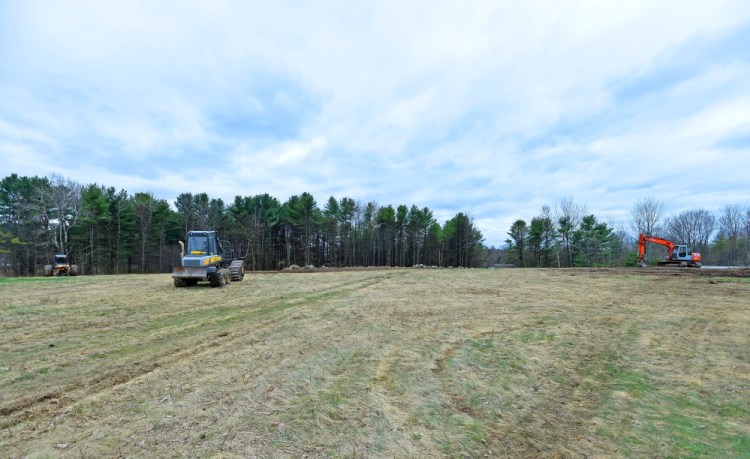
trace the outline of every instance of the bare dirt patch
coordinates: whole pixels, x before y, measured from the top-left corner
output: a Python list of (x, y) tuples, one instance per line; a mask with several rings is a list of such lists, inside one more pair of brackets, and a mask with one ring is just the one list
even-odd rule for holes
[(724, 270), (632, 269), (612, 270), (358, 270), (314, 272), (302, 277), (284, 274), (252, 275), (223, 289), (198, 288), (174, 289), (168, 276), (84, 277), (37, 282), (0, 282), (0, 449), (10, 457), (57, 455), (81, 457), (121, 456), (468, 456), (472, 457), (695, 456), (741, 457), (750, 453), (750, 341), (750, 283), (746, 274)]

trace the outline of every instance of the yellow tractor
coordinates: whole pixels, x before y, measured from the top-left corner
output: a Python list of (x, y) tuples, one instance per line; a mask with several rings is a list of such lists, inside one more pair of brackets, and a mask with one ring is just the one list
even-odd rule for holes
[(78, 276), (78, 266), (74, 264), (70, 264), (66, 254), (58, 254), (54, 256), (53, 264), (49, 265), (45, 265), (44, 272), (45, 276)]

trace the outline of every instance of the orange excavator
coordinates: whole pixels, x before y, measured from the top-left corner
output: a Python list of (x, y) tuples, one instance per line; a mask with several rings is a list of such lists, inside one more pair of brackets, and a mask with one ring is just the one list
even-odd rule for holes
[(648, 264), (644, 261), (645, 251), (645, 243), (648, 242), (659, 244), (667, 247), (667, 255), (663, 261), (658, 262), (658, 266), (669, 266), (692, 267), (700, 268), (702, 266), (701, 261), (701, 254), (696, 252), (691, 252), (686, 245), (678, 245), (669, 240), (653, 236), (647, 236), (640, 233), (638, 247), (638, 256), (637, 261), (639, 266), (648, 267)]

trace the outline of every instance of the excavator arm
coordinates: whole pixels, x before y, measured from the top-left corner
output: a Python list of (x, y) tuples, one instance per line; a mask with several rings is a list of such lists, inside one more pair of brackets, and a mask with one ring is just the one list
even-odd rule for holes
[(671, 259), (672, 255), (675, 245), (672, 241), (665, 239), (653, 236), (647, 236), (641, 233), (639, 236), (638, 251), (637, 263), (641, 265), (645, 256), (645, 243), (650, 242), (662, 245), (666, 247), (667, 249), (668, 258)]

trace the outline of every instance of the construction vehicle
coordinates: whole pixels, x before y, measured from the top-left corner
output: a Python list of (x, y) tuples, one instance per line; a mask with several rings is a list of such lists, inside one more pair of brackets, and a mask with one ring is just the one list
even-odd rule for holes
[(70, 264), (66, 254), (56, 254), (54, 257), (51, 265), (45, 265), (44, 270), (44, 276), (78, 276), (78, 266), (74, 264)]
[(641, 233), (639, 237), (637, 262), (640, 267), (648, 267), (648, 264), (644, 261), (645, 253), (645, 243), (649, 242), (665, 246), (667, 249), (667, 254), (663, 261), (658, 262), (659, 266), (695, 267), (699, 268), (702, 266), (700, 253), (690, 251), (687, 245), (678, 245), (669, 240), (653, 236), (647, 236)]
[(244, 277), (244, 259), (235, 259), (231, 245), (228, 241), (221, 240), (216, 231), (190, 231), (187, 235), (187, 245), (180, 240), (181, 252), (181, 266), (174, 268), (172, 274), (175, 287), (185, 287), (197, 284), (200, 281), (208, 281), (211, 287), (221, 287), (232, 281), (241, 281)]

